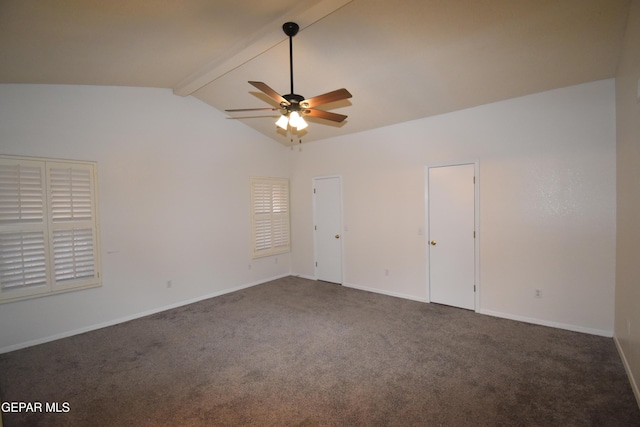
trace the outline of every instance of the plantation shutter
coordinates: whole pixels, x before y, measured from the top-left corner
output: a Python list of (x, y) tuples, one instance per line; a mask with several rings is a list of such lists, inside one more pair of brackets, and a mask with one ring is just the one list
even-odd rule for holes
[(98, 278), (95, 211), (94, 180), (93, 168), (89, 165), (84, 165), (48, 163), (47, 167), (49, 179), (50, 203), (50, 213), (52, 233), (52, 243), (54, 282), (54, 288), (59, 289), (94, 283)]
[(277, 178), (251, 178), (252, 238), (253, 258), (290, 252), (289, 194), (289, 184), (287, 179)]
[(47, 263), (48, 253), (48, 238), (46, 216), (45, 168), (42, 162), (0, 159), (0, 299), (28, 296), (48, 292), (50, 288)]
[(100, 285), (98, 234), (96, 208), (95, 164), (87, 162), (69, 162), (29, 159), (0, 156), (0, 301), (7, 301)]

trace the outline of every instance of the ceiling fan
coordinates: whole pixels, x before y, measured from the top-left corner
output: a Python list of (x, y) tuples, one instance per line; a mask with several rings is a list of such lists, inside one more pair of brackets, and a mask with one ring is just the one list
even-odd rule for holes
[(291, 91), (289, 94), (281, 95), (263, 82), (249, 81), (249, 83), (275, 101), (279, 103), (279, 108), (264, 108), (230, 109), (224, 110), (227, 112), (238, 112), (268, 110), (274, 111), (281, 110), (281, 116), (275, 124), (284, 130), (290, 126), (299, 131), (308, 126), (302, 116), (315, 117), (335, 122), (343, 122), (348, 116), (317, 109), (315, 107), (353, 97), (347, 90), (343, 88), (307, 99), (298, 94), (294, 93), (293, 76), (293, 44), (292, 40), (299, 30), (298, 24), (291, 22), (286, 22), (282, 27), (284, 32), (289, 38), (290, 79)]

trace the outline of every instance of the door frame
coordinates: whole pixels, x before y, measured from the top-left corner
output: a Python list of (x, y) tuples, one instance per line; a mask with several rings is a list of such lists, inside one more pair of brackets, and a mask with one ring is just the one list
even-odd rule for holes
[(339, 214), (340, 218), (340, 257), (341, 274), (340, 281), (341, 279), (340, 285), (344, 284), (345, 271), (344, 254), (344, 217), (343, 213), (344, 205), (342, 179), (342, 175), (322, 175), (312, 177), (311, 189), (312, 199), (312, 218), (313, 224), (312, 224), (314, 255), (313, 259), (314, 267), (314, 279), (318, 280), (317, 256), (318, 254), (316, 232), (315, 234), (316, 218), (316, 199), (314, 195), (315, 184), (317, 180), (330, 179), (338, 179), (340, 206), (340, 210)]
[(480, 271), (480, 191), (480, 173), (478, 160), (469, 160), (471, 161), (441, 162), (429, 163), (425, 165), (425, 185), (424, 190), (425, 200), (425, 254), (426, 258), (425, 262), (426, 270), (426, 302), (431, 302), (430, 265), (430, 247), (429, 243), (431, 239), (429, 234), (430, 230), (429, 225), (429, 168), (456, 166), (474, 164), (474, 175), (475, 179), (474, 194), (474, 223), (475, 233), (474, 250), (475, 254), (474, 267), (475, 295), (475, 312), (479, 313), (481, 310), (481, 294)]

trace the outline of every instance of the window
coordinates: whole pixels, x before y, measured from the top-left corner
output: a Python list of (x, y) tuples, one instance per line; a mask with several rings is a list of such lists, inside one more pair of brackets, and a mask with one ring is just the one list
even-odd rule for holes
[(96, 199), (96, 163), (0, 156), (0, 303), (100, 285), (100, 271)]
[(254, 258), (290, 252), (289, 196), (289, 180), (282, 178), (267, 178), (251, 177), (252, 249)]

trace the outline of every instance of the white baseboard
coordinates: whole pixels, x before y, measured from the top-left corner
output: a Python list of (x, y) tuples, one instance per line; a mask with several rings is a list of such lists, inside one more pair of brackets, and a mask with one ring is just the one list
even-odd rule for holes
[(198, 302), (204, 300), (251, 287), (290, 275), (290, 273), (285, 274), (250, 283), (204, 295), (153, 309), (101, 323), (37, 339), (0, 348), (0, 354), (6, 353), (72, 336), (104, 328), (158, 313), (164, 311)]
[(363, 286), (349, 283), (343, 283), (343, 286), (355, 289), (376, 293), (394, 297), (406, 299), (421, 302), (429, 302), (425, 298), (415, 297), (415, 296), (399, 293), (384, 290), (373, 288)]
[(625, 369), (638, 405), (640, 408), (640, 389), (633, 375), (621, 345), (620, 344), (618, 339), (614, 334), (613, 338)]
[[(613, 337), (613, 331), (590, 328), (569, 324), (522, 316), (488, 310), (481, 309), (476, 313), (533, 324), (567, 330), (577, 332), (606, 337), (610, 338)], [(410, 295), (373, 288), (350, 283), (342, 283), (343, 286), (351, 288), (380, 294), (400, 298), (421, 302), (431, 303), (428, 298), (422, 298)], [(314, 277), (291, 273), (295, 276), (311, 280), (318, 280)]]
[(481, 309), (479, 313), (496, 317), (519, 321), (527, 323), (567, 330), (606, 337), (613, 337), (613, 331), (588, 328), (580, 326), (551, 321), (504, 313)]
[(291, 273), (292, 276), (294, 276), (306, 279), (315, 281), (317, 278), (313, 276), (303, 275), (301, 274)]

